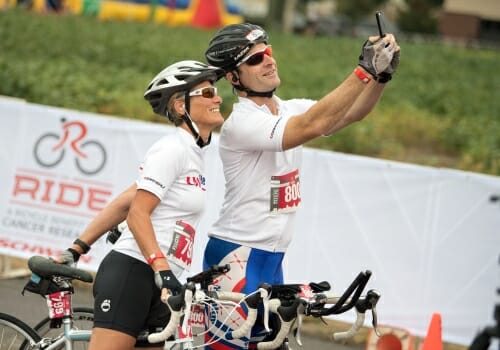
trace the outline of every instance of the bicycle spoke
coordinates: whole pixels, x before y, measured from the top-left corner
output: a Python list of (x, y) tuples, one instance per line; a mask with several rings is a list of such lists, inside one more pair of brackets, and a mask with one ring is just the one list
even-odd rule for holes
[(0, 314), (0, 350), (27, 350), (32, 348), (32, 345), (40, 340), (39, 336), (35, 333), (36, 332), (23, 322), (7, 314)]

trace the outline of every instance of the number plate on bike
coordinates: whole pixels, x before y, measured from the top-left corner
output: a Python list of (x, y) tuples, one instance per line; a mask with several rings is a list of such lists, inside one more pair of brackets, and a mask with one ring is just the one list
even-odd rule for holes
[(313, 294), (312, 288), (308, 285), (301, 285), (300, 287), (300, 291), (297, 296), (308, 301), (313, 301), (315, 297), (314, 292)]
[(49, 318), (52, 319), (61, 318), (64, 316), (69, 316), (71, 313), (71, 293), (68, 291), (61, 291), (50, 294), (46, 296), (47, 304), (49, 311)]
[(193, 305), (192, 307), (190, 319), (190, 323), (192, 327), (198, 327), (203, 328), (205, 325), (205, 312), (204, 308), (200, 305)]

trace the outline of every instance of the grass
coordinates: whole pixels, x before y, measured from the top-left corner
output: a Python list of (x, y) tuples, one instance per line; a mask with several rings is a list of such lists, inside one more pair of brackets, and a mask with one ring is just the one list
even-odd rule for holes
[[(203, 53), (214, 32), (187, 27), (169, 27), (163, 24), (124, 22), (102, 22), (92, 17), (48, 14), (38, 15), (21, 9), (0, 11), (0, 94), (22, 98), (31, 102), (154, 122), (166, 122), (161, 118), (154, 115), (142, 97), (145, 88), (154, 75), (167, 65), (181, 59), (203, 60)], [(500, 59), (500, 51), (461, 48), (437, 43), (418, 43), (401, 41), (402, 53), (401, 63), (395, 78), (389, 83), (379, 104), (366, 120), (341, 131), (333, 137), (318, 139), (306, 144), (312, 147), (431, 166), (448, 167), (500, 176), (500, 100), (497, 95), (500, 88), (500, 79), (496, 79), (492, 71)], [(282, 98), (303, 97), (319, 99), (338, 84), (353, 70), (363, 40), (344, 37), (327, 38), (292, 35), (270, 32), (271, 40), (279, 66), (282, 85), (276, 93)], [(235, 98), (228, 84), (224, 82), (218, 84), (224, 99), (223, 114), (227, 115)]]

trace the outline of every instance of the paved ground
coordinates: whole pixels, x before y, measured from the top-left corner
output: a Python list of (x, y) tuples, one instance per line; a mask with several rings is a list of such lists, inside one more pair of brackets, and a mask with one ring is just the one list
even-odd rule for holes
[[(22, 320), (33, 327), (38, 321), (47, 316), (47, 309), (45, 299), (37, 295), (27, 292), (22, 297), (21, 291), (29, 277), (20, 278), (0, 279), (0, 312), (8, 313)], [(302, 339), (303, 347), (298, 346), (292, 338), (292, 346), (294, 349), (335, 350), (361, 350), (365, 349), (365, 345), (353, 345), (347, 346), (338, 344), (328, 341), (317, 335), (310, 335), (303, 334)], [(84, 286), (76, 285), (76, 292), (73, 298), (73, 306), (88, 306), (92, 305), (92, 297), (90, 288)]]

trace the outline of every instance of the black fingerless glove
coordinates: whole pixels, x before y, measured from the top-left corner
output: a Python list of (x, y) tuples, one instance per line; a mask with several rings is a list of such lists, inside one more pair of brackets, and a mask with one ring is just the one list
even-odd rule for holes
[(60, 254), (59, 259), (61, 263), (66, 265), (73, 266), (78, 262), (81, 255), (79, 252), (74, 249), (70, 248), (67, 249)]
[[(380, 75), (384, 72), (388, 73), (392, 75), (391, 68), (391, 64), (394, 60), (394, 45), (382, 38), (373, 43), (368, 40), (363, 44), (362, 50), (359, 59), (358, 65), (362, 67), (367, 72), (371, 74), (374, 79), (380, 82), (386, 82), (391, 79), (386, 75), (382, 76)], [(397, 62), (399, 62), (398, 58)]]
[(165, 288), (170, 291), (171, 294), (176, 295), (181, 292), (182, 286), (171, 270), (163, 270), (161, 271), (155, 272), (155, 282), (158, 287), (161, 291), (164, 287)]
[(376, 80), (380, 83), (384, 84), (392, 79), (392, 76), (396, 71), (399, 65), (400, 51), (396, 51), (398, 52), (395, 52), (391, 61), (387, 69), (378, 75)]
[(377, 74), (373, 65), (373, 58), (374, 54), (373, 43), (372, 43), (368, 40), (366, 40), (362, 47), (362, 50), (359, 59), (358, 65), (362, 67), (365, 71), (369, 73), (375, 78)]

